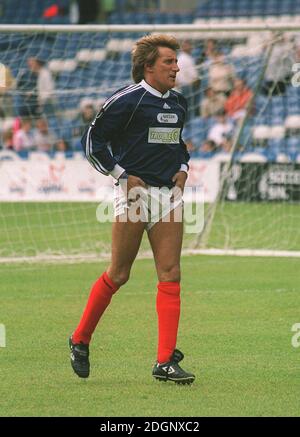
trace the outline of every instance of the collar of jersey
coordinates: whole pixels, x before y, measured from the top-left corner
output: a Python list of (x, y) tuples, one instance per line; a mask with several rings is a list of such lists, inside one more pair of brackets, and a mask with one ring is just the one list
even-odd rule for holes
[(170, 94), (169, 90), (164, 94), (163, 94), (151, 86), (143, 79), (140, 83), (141, 86), (145, 88), (148, 92), (158, 97), (163, 98), (168, 98)]

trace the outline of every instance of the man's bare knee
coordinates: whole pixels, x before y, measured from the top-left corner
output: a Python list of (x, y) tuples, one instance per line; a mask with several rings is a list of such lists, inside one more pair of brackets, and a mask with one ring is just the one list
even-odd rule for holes
[(107, 272), (109, 277), (113, 282), (116, 285), (120, 287), (121, 286), (125, 284), (129, 279), (130, 275), (130, 271), (126, 270), (122, 271), (122, 270), (115, 271), (111, 268), (109, 268)]
[(159, 268), (158, 271), (158, 278), (160, 282), (180, 282), (181, 276), (180, 268), (179, 264), (174, 266), (168, 266), (164, 268)]

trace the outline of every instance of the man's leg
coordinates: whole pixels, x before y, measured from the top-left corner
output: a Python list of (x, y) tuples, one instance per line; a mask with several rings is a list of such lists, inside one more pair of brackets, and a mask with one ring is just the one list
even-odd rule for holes
[(164, 221), (157, 222), (148, 232), (148, 236), (154, 256), (158, 279), (159, 279), (156, 306), (158, 317), (158, 362), (161, 363), (169, 361), (176, 345), (177, 334), (180, 314), (180, 258), (182, 243), (183, 227), (183, 223), (174, 221), (175, 212), (171, 211), (168, 222)]
[(95, 283), (92, 288), (88, 301), (80, 322), (72, 337), (73, 343), (80, 343), (89, 344), (92, 335), (102, 315), (109, 304), (114, 293), (118, 290), (120, 286), (126, 283), (129, 277), (131, 267), (139, 249), (143, 233), (145, 227), (145, 223), (141, 222), (134, 223), (130, 221), (122, 222), (119, 216), (112, 227), (112, 256), (110, 266)]
[(112, 232), (111, 262), (107, 270), (107, 274), (116, 285), (120, 286), (128, 281), (131, 268), (139, 249), (146, 224), (145, 222), (139, 221), (135, 223), (130, 221), (128, 218), (126, 222), (122, 222), (122, 217), (117, 217), (116, 221), (113, 225)]
[(180, 313), (180, 257), (182, 244), (183, 226), (183, 222), (176, 222), (174, 219), (175, 212), (171, 210), (169, 222), (161, 221), (157, 223), (149, 230), (148, 235), (153, 252), (155, 260), (158, 278), (159, 280), (156, 305), (158, 318), (158, 348), (157, 361), (153, 368), (152, 374), (155, 379), (162, 381), (170, 380), (178, 384), (191, 384), (195, 379), (195, 375), (184, 370), (178, 364), (184, 357), (183, 353), (176, 348), (177, 335)]
[(128, 280), (131, 267), (139, 248), (145, 226), (145, 222), (140, 222), (134, 223), (130, 221), (123, 221), (117, 217), (112, 229), (112, 259), (109, 267), (95, 283), (92, 288), (87, 304), (79, 324), (73, 335), (69, 339), (69, 345), (71, 352), (71, 365), (75, 373), (82, 378), (87, 378), (90, 372), (89, 351), (89, 344), (92, 335), (102, 315), (110, 303), (112, 296), (118, 289), (123, 284)]

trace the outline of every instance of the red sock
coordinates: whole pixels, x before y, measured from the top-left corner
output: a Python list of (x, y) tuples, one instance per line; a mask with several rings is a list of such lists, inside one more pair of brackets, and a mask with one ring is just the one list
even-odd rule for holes
[(113, 294), (117, 291), (119, 287), (115, 285), (112, 281), (108, 276), (105, 271), (102, 276), (95, 282), (92, 288), (88, 301), (81, 319), (79, 324), (72, 336), (73, 343), (78, 343), (82, 342), (85, 344), (89, 344), (92, 335), (102, 315), (109, 304), (111, 300)]
[(168, 362), (176, 346), (177, 335), (180, 313), (180, 283), (176, 282), (158, 282), (158, 290), (156, 302), (156, 308), (158, 316), (158, 354), (157, 359), (159, 363)]

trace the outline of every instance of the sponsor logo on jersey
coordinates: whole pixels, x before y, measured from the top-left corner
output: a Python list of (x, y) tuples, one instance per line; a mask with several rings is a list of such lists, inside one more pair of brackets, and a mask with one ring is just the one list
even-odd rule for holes
[(180, 128), (155, 127), (151, 127), (150, 129), (149, 127), (148, 139), (148, 143), (164, 144), (165, 143), (174, 144), (178, 144), (179, 143), (180, 135)]
[(177, 114), (173, 113), (158, 113), (157, 118), (158, 122), (163, 123), (176, 123), (178, 122), (178, 118)]

